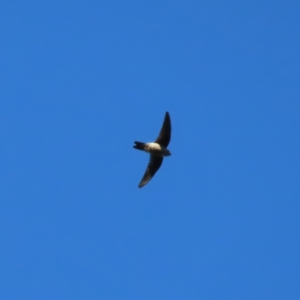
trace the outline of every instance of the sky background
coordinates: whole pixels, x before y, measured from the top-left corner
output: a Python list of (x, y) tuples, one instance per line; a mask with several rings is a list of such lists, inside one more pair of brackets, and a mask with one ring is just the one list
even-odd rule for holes
[[(41, 300), (80, 299), (209, 299), (264, 299), (300, 299), (300, 61), (300, 1), (164, 1), (29, 1), (0, 1), (0, 116), (1, 120), (0, 173), (0, 298), (4, 300), (19, 299)], [(132, 148), (134, 141), (153, 141), (158, 135), (166, 111), (170, 112), (172, 124), (171, 156), (166, 158), (160, 170), (148, 185), (141, 189), (137, 188), (148, 163), (148, 155)]]

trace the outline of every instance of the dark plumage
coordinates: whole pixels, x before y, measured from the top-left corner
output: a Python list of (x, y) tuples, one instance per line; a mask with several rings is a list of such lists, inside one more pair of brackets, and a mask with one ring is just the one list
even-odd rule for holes
[(145, 173), (138, 187), (140, 188), (146, 185), (153, 177), (160, 167), (163, 161), (163, 156), (170, 156), (171, 154), (167, 147), (170, 141), (171, 137), (171, 123), (170, 116), (168, 112), (166, 112), (163, 124), (158, 137), (154, 142), (150, 143), (146, 143), (135, 141), (133, 148), (144, 151), (150, 153), (150, 160)]
[(145, 143), (140, 142), (136, 141), (133, 143), (137, 144), (132, 147), (139, 150), (144, 150)]

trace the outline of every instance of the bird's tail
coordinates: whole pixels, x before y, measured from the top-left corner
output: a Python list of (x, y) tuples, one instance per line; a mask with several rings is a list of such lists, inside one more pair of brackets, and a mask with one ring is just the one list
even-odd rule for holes
[(133, 143), (137, 144), (132, 147), (139, 150), (144, 150), (145, 143), (140, 142), (136, 141)]

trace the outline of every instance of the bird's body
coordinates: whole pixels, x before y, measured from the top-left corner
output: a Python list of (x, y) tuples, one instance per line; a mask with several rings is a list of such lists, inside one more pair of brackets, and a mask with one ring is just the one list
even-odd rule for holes
[[(134, 142), (137, 143), (141, 146), (134, 145), (136, 146), (133, 147), (136, 149), (142, 150), (156, 156), (169, 156), (171, 155), (170, 151), (161, 145), (157, 143), (153, 142), (147, 143)], [(141, 147), (142, 149), (140, 149)]]
[(171, 135), (171, 123), (168, 111), (165, 116), (164, 122), (158, 137), (154, 142), (146, 143), (135, 141), (135, 145), (133, 147), (136, 149), (144, 151), (150, 154), (150, 161), (147, 168), (145, 173), (139, 185), (140, 188), (147, 184), (158, 170), (162, 163), (164, 156), (170, 156), (171, 152), (167, 148), (170, 141)]

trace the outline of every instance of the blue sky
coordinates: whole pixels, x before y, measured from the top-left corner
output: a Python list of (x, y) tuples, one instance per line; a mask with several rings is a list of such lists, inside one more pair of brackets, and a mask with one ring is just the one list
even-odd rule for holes
[[(73, 299), (244, 299), (300, 299), (300, 217), (300, 137), (300, 38), (299, 1), (28, 1), (2, 1), (0, 8), (1, 143), (0, 254), (0, 299)], [(158, 134), (166, 111), (170, 112), (172, 123), (171, 156), (167, 158), (153, 180), (142, 189), (136, 188), (148, 163), (149, 156), (132, 148), (134, 140), (153, 141)]]

